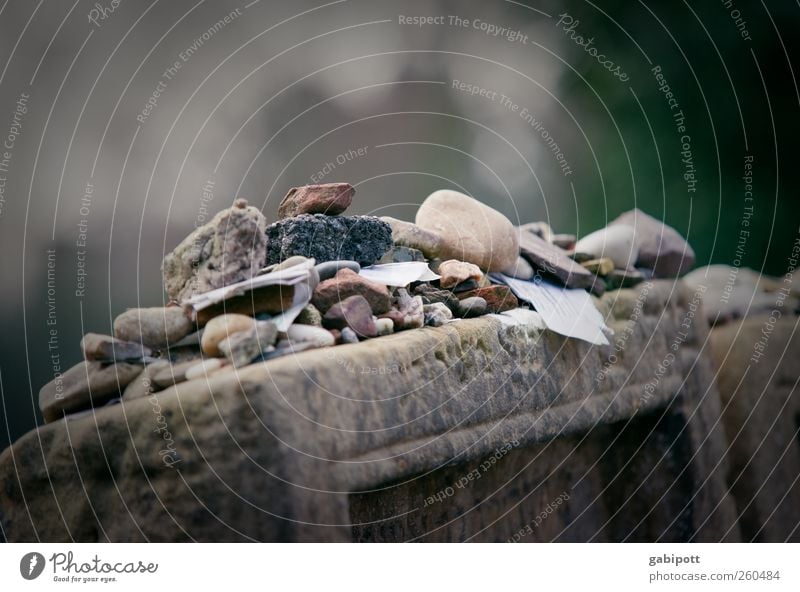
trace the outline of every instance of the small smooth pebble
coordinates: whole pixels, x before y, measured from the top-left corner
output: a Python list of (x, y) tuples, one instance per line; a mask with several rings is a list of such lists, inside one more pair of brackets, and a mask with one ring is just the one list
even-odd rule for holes
[(390, 319), (385, 318), (381, 319), (377, 319), (375, 323), (376, 328), (378, 336), (381, 336), (391, 334), (394, 332), (394, 322)]
[(218, 344), (218, 348), (233, 365), (237, 368), (248, 365), (253, 360), (266, 351), (270, 351), (277, 337), (278, 329), (273, 321), (260, 321), (250, 330), (238, 332), (223, 340)]
[(615, 265), (613, 260), (609, 258), (602, 258), (600, 259), (593, 259), (582, 263), (582, 266), (593, 273), (597, 274), (601, 276), (605, 276), (612, 272), (615, 268)]
[(318, 309), (312, 304), (308, 304), (300, 313), (294, 322), (298, 324), (317, 326), (322, 326), (322, 316)]
[(534, 270), (529, 262), (519, 255), (512, 266), (508, 267), (502, 271), (504, 275), (518, 279), (525, 280), (530, 280), (534, 275)]
[(556, 246), (565, 250), (572, 250), (574, 247), (577, 240), (576, 236), (571, 234), (556, 234), (552, 236), (552, 244)]
[(206, 325), (201, 340), (201, 349), (206, 355), (213, 356), (217, 356), (221, 355), (218, 345), (221, 341), (240, 331), (249, 330), (255, 326), (256, 321), (251, 317), (239, 314), (232, 313), (230, 314), (225, 314), (212, 318)]
[(106, 362), (117, 361), (138, 361), (151, 355), (151, 350), (147, 347), (139, 343), (123, 341), (110, 336), (93, 333), (87, 333), (82, 339), (80, 345), (84, 355), (84, 359), (88, 361), (102, 361)]
[(479, 316), (486, 313), (488, 306), (486, 300), (481, 297), (469, 297), (460, 301), (459, 306), (459, 316), (465, 318)]
[(179, 306), (159, 307), (130, 309), (116, 317), (113, 324), (114, 336), (119, 339), (135, 343), (140, 343), (153, 349), (162, 349), (175, 344), (193, 331), (194, 326), (185, 310)]
[(442, 325), (453, 318), (452, 312), (450, 310), (447, 306), (441, 303), (434, 303), (423, 306), (424, 314), (425, 324), (430, 326), (437, 327)]
[[(349, 344), (358, 343), (359, 341), (358, 335), (351, 329), (349, 327), (345, 327), (345, 328), (341, 330), (341, 339), (342, 343), (347, 343)], [(387, 318), (382, 320), (388, 320)]]
[(357, 261), (328, 261), (316, 265), (315, 268), (319, 276), (319, 281), (323, 281), (333, 277), (342, 269), (349, 269), (356, 273), (360, 273), (361, 267)]
[(335, 338), (330, 332), (323, 328), (306, 325), (293, 324), (287, 331), (287, 337), (290, 342), (311, 343), (319, 347), (331, 346), (335, 344)]
[(420, 251), (426, 257), (432, 259), (439, 256), (442, 246), (442, 239), (437, 233), (424, 229), (413, 223), (397, 219), (392, 217), (385, 216), (380, 219), (391, 226), (393, 243), (398, 246), (406, 247)]
[(476, 282), (482, 278), (483, 274), (478, 266), (471, 263), (451, 259), (442, 262), (439, 266), (438, 273), (441, 276), (440, 283), (441, 288), (449, 288), (470, 280), (475, 280)]
[(186, 370), (185, 377), (187, 381), (192, 380), (196, 378), (203, 377), (212, 372), (219, 369), (224, 365), (222, 360), (217, 358), (210, 358), (197, 363)]
[(305, 263), (306, 263), (310, 260), (304, 256), (297, 255), (289, 257), (283, 261), (267, 268), (272, 272), (280, 271), (286, 269)]

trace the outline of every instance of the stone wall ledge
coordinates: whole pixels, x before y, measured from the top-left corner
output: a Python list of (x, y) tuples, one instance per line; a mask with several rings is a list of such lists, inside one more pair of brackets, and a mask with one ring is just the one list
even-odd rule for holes
[[(658, 363), (664, 360), (686, 314), (691, 295), (680, 282), (655, 281), (643, 293), (641, 288), (608, 292), (597, 305), (619, 337), (628, 332), (623, 350), (595, 346), (541, 329), (539, 325), (507, 326), (491, 316), (401, 333), (356, 344), (306, 352), (180, 384), (152, 397), (110, 406), (46, 425), (24, 436), (0, 456), (0, 519), (10, 540), (350, 540), (354, 517), (351, 497), (495, 454), (515, 441), (514, 450), (531, 451), (530, 463), (543, 453), (540, 446), (568, 437), (586, 437), (598, 426), (632, 421), (641, 416), (681, 413), (687, 423), (700, 421), (712, 427), (695, 442), (703, 461), (696, 471), (724, 468), (722, 444), (712, 418), (719, 406), (710, 364), (702, 349), (709, 332), (703, 321), (694, 323), (670, 366), (650, 393), (644, 391)], [(704, 486), (697, 475), (701, 500), (709, 508), (727, 508), (726, 489), (714, 481)], [(180, 461), (169, 467), (161, 460), (167, 442), (156, 429), (162, 416)], [(640, 319), (633, 321), (637, 301), (642, 304)], [(704, 514), (695, 511), (698, 526)]]

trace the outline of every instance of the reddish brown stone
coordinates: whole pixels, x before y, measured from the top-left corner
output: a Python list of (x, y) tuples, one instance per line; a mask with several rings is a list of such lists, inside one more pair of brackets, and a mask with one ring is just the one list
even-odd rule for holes
[(518, 307), (518, 301), (516, 297), (507, 286), (499, 285), (491, 285), (493, 286), (479, 288), (467, 292), (459, 293), (458, 297), (462, 300), (473, 297), (479, 297), (484, 299), (487, 304), (487, 312), (492, 313), (498, 313)]
[(364, 278), (347, 268), (339, 271), (334, 277), (319, 284), (313, 294), (312, 302), (321, 312), (326, 312), (334, 305), (353, 295), (362, 295), (367, 301), (375, 315), (387, 312), (391, 306), (391, 298), (387, 287)]
[(316, 214), (338, 215), (345, 211), (352, 201), (355, 191), (354, 187), (348, 183), (329, 183), (297, 187), (290, 189), (279, 205), (278, 212), (278, 219), (290, 217), (305, 213)]
[(340, 302), (335, 304), (328, 310), (323, 319), (323, 325), (328, 329), (336, 329), (341, 330), (348, 327), (361, 337), (377, 337), (377, 331), (370, 305), (362, 295), (353, 295)]

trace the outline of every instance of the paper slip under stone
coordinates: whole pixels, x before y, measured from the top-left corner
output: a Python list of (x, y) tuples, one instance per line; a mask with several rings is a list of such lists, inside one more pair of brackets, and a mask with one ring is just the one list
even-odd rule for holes
[(367, 279), (384, 285), (398, 287), (404, 287), (416, 281), (430, 281), (439, 279), (440, 276), (432, 272), (429, 268), (427, 262), (398, 262), (400, 263), (378, 264), (360, 269), (359, 275)]
[(508, 285), (517, 297), (533, 305), (544, 321), (548, 329), (565, 336), (581, 339), (597, 345), (609, 345), (606, 335), (612, 334), (611, 329), (606, 326), (601, 314), (595, 307), (590, 295), (582, 289), (566, 289), (543, 281), (535, 282), (515, 279), (501, 274), (492, 274), (491, 279)]
[(289, 268), (264, 274), (207, 292), (193, 296), (183, 303), (192, 306), (196, 312), (220, 302), (255, 289), (271, 285), (295, 286), (292, 306), (281, 314), (270, 319), (277, 325), (279, 331), (286, 331), (310, 300), (312, 291), (308, 284), (311, 270), (316, 262), (312, 258), (308, 261)]

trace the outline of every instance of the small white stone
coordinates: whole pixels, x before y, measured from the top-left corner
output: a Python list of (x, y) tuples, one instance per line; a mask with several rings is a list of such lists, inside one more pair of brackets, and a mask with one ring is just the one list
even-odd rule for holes
[(534, 275), (534, 270), (530, 263), (522, 257), (518, 255), (517, 259), (512, 266), (505, 268), (502, 272), (504, 275), (518, 279), (525, 280), (530, 280)]
[(598, 230), (577, 241), (574, 252), (589, 254), (596, 258), (609, 258), (613, 260), (617, 268), (624, 268), (635, 263), (638, 256), (638, 249), (635, 230), (631, 225), (617, 224)]
[(375, 325), (377, 330), (377, 334), (380, 336), (391, 334), (394, 332), (394, 328), (393, 321), (387, 318), (384, 318), (375, 320)]
[(332, 333), (322, 328), (316, 326), (293, 324), (287, 331), (287, 336), (290, 342), (311, 342), (320, 347), (333, 346), (335, 343), (335, 339)]

